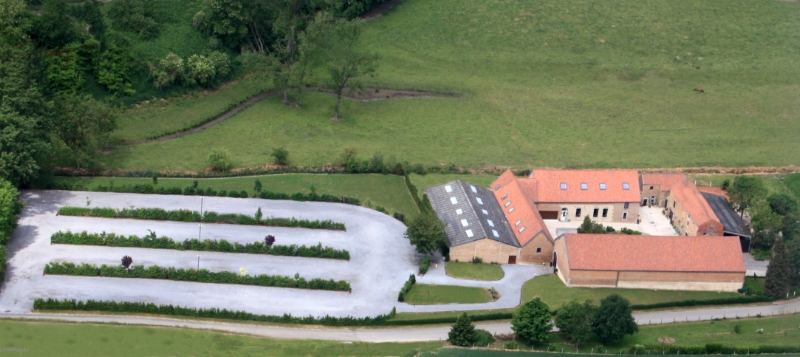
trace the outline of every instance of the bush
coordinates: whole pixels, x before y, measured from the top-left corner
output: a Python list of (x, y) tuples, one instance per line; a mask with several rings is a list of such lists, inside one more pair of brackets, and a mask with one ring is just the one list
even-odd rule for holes
[(426, 273), (429, 268), (430, 262), (430, 257), (428, 256), (426, 256), (421, 264), (419, 268), (419, 274), (422, 275)]
[(39, 298), (34, 301), (34, 310), (67, 311), (99, 311), (141, 313), (163, 315), (236, 320), (243, 321), (256, 321), (273, 323), (300, 324), (310, 325), (315, 324), (327, 326), (383, 326), (389, 318), (387, 314), (374, 317), (357, 318), (353, 317), (333, 317), (329, 316), (319, 317), (295, 317), (289, 314), (279, 316), (271, 315), (260, 315), (241, 311), (213, 308), (206, 309), (191, 308), (169, 305), (156, 305), (152, 303), (103, 301), (87, 300), (87, 301), (44, 299)]
[(409, 278), (405, 284), (404, 285), (399, 294), (398, 299), (399, 302), (403, 302), (408, 292), (412, 289), (416, 282), (415, 277), (412, 273)]
[(274, 163), (278, 165), (287, 165), (288, 163), (288, 158), (289, 154), (287, 150), (285, 148), (281, 147), (282, 148), (277, 148), (273, 149), (272, 154), (271, 154), (274, 159)]
[[(456, 322), (457, 316), (451, 317), (443, 317), (408, 320), (391, 320), (386, 323), (388, 325), (395, 325), (399, 326), (416, 325), (441, 324), (452, 323)], [(508, 312), (489, 313), (474, 315), (470, 315), (470, 318), (473, 322), (478, 321), (505, 320), (512, 318), (513, 314)]]
[(235, 272), (212, 272), (205, 269), (196, 270), (168, 267), (151, 266), (146, 268), (142, 265), (132, 266), (129, 270), (122, 266), (110, 266), (106, 265), (98, 266), (84, 263), (77, 265), (68, 262), (64, 263), (51, 262), (44, 268), (44, 273), (54, 275), (93, 276), (125, 278), (166, 279), (176, 281), (183, 281), (209, 283), (251, 285), (269, 287), (285, 287), (303, 289), (338, 291), (350, 291), (351, 287), (347, 281), (338, 281), (315, 278), (310, 280), (300, 277), (298, 273), (294, 277), (282, 276), (260, 275), (255, 276), (241, 275)]
[(146, 39), (150, 39), (155, 38), (158, 34), (158, 29), (156, 21), (154, 19), (154, 4), (149, 0), (116, 0), (109, 3), (108, 15), (111, 21), (112, 26), (119, 30), (136, 33)]
[(166, 249), (200, 251), (208, 251), (286, 256), (291, 256), (350, 260), (350, 253), (346, 250), (337, 250), (330, 247), (323, 247), (321, 243), (316, 246), (298, 246), (293, 244), (288, 246), (276, 245), (258, 241), (246, 244), (230, 243), (225, 240), (209, 240), (187, 239), (182, 242), (178, 242), (163, 236), (157, 238), (154, 232), (142, 238), (133, 235), (126, 237), (122, 235), (118, 236), (112, 233), (91, 234), (86, 232), (74, 233), (69, 231), (54, 233), (51, 237), (51, 244), (89, 245), (115, 247), (132, 247), (158, 249)]
[(124, 208), (120, 210), (111, 208), (87, 208), (66, 206), (59, 209), (59, 215), (72, 216), (87, 216), (109, 218), (127, 218), (153, 220), (163, 220), (189, 222), (201, 222), (201, 218), (203, 222), (251, 225), (259, 225), (283, 227), (293, 227), (315, 229), (342, 230), (346, 229), (344, 224), (329, 220), (321, 221), (300, 220), (293, 218), (281, 218), (271, 217), (260, 220), (250, 216), (239, 214), (222, 214), (212, 211), (205, 211), (201, 217), (199, 212), (184, 209), (168, 211), (160, 208)]
[(761, 295), (746, 295), (738, 296), (726, 298), (703, 300), (687, 300), (637, 305), (631, 305), (631, 309), (636, 310), (640, 310), (659, 309), (677, 307), (688, 307), (699, 306), (718, 305), (745, 304), (774, 301), (774, 299), (770, 297)]
[(495, 341), (495, 339), (493, 335), (488, 331), (480, 329), (476, 329), (475, 332), (475, 342), (474, 342), (476, 346), (487, 346), (491, 343)]
[(222, 148), (216, 148), (218, 149), (213, 149), (209, 155), (209, 163), (214, 170), (220, 171), (224, 171), (228, 170), (231, 166), (230, 154), (226, 149)]

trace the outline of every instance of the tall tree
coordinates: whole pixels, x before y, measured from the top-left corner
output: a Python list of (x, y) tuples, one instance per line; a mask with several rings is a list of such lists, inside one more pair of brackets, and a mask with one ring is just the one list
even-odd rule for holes
[(754, 199), (750, 209), (751, 217), (751, 224), (754, 232), (752, 242), (753, 248), (760, 249), (770, 249), (773, 245), (777, 238), (782, 226), (782, 217), (773, 211), (764, 199)]
[(94, 99), (87, 95), (63, 95), (57, 99), (57, 113), (58, 119), (55, 125), (55, 133), (70, 150), (78, 168), (80, 168), (82, 163), (90, 159), (94, 150), (105, 146), (109, 135), (116, 127), (115, 115), (114, 110), (107, 105)]
[(575, 345), (576, 349), (579, 349), (580, 345), (590, 340), (594, 333), (592, 325), (597, 308), (591, 300), (587, 300), (582, 304), (574, 300), (559, 307), (555, 320), (555, 324), (566, 337)]
[(785, 245), (781, 239), (777, 239), (773, 249), (773, 256), (767, 270), (764, 288), (766, 295), (776, 298), (785, 298), (791, 286), (791, 267)]
[(800, 285), (800, 239), (794, 239), (785, 242), (785, 246), (787, 258), (788, 263), (789, 262), (791, 273), (791, 283), (794, 287)]
[(194, 25), (206, 33), (220, 40), (222, 44), (238, 51), (242, 47), (249, 48), (252, 52), (269, 54), (270, 50), (269, 45), (271, 19), (274, 15), (267, 7), (267, 0), (205, 0), (201, 9), (194, 17)]
[(447, 239), (444, 230), (446, 224), (440, 220), (435, 214), (431, 214), (421, 213), (409, 222), (405, 237), (409, 239), (411, 244), (415, 246), (417, 251), (424, 254), (432, 254), (438, 250), (443, 241)]
[(475, 327), (466, 313), (464, 313), (458, 318), (448, 334), (448, 339), (452, 345), (467, 347), (471, 346), (476, 342), (476, 336)]
[(51, 49), (60, 48), (70, 43), (79, 41), (87, 35), (68, 14), (67, 5), (64, 0), (45, 0), (43, 3), (40, 16), (34, 17), (30, 31), (30, 35), (33, 41), (39, 46)]
[(545, 342), (548, 338), (548, 334), (552, 329), (551, 318), (552, 316), (548, 306), (537, 297), (526, 303), (513, 314), (512, 321), (512, 329), (517, 336), (528, 342), (535, 343), (540, 343)]
[(632, 311), (628, 300), (617, 294), (612, 294), (600, 301), (600, 305), (597, 310), (593, 324), (595, 332), (603, 343), (609, 344), (620, 341), (625, 335), (634, 333), (638, 331), (638, 327), (632, 315)]
[(329, 77), (326, 83), (328, 88), (335, 93), (336, 99), (333, 120), (340, 120), (339, 111), (343, 92), (347, 87), (352, 91), (363, 88), (361, 82), (357, 79), (361, 77), (374, 75), (378, 65), (378, 58), (376, 54), (363, 51), (358, 47), (363, 27), (363, 20), (357, 20), (333, 19), (325, 13), (320, 13), (315, 20), (315, 24), (320, 24), (316, 31), (325, 30), (328, 35), (324, 41), (325, 64)]
[[(289, 104), (289, 92), (295, 88), (301, 91), (308, 61), (316, 46), (309, 42), (314, 41), (317, 37), (306, 35), (304, 30), (308, 21), (316, 6), (316, 0), (273, 0), (273, 8), (275, 15), (275, 19), (273, 23), (273, 32), (277, 38), (273, 44), (275, 60), (273, 81), (283, 92), (283, 104)], [(305, 46), (305, 50), (301, 51), (301, 43)]]
[(744, 211), (750, 208), (756, 198), (765, 196), (767, 192), (762, 180), (760, 178), (753, 176), (737, 176), (732, 187), (728, 192), (731, 202), (741, 214), (743, 216)]

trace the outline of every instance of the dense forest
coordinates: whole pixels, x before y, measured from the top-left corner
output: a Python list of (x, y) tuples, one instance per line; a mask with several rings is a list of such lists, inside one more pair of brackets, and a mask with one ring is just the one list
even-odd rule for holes
[[(378, 62), (375, 55), (358, 51), (355, 45), (361, 32), (360, 16), (386, 0), (117, 0), (106, 2), (95, 0), (4, 0), (0, 5), (0, 131), (0, 176), (19, 186), (31, 185), (42, 175), (56, 148), (64, 148), (77, 169), (91, 164), (96, 152), (106, 146), (120, 109), (139, 101), (216, 87), (236, 77), (248, 74), (271, 78), (276, 89), (282, 90), (284, 104), (291, 104), (301, 88), (309, 84), (309, 72), (324, 73), (314, 84), (328, 87), (341, 97), (342, 89), (358, 85), (355, 78), (373, 73)], [(338, 105), (333, 118), (338, 117)]]

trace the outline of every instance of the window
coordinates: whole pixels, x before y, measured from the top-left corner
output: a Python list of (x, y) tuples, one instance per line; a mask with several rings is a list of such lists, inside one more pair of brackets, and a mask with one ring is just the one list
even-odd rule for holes
[(597, 216), (598, 218), (599, 211), (598, 207), (597, 209), (596, 207), (593, 211), (593, 215), (592, 216), (596, 218)]
[(537, 247), (536, 252), (537, 253), (541, 253), (541, 247)]
[(495, 237), (499, 237), (499, 233), (495, 230), (492, 230), (492, 232)]
[(477, 190), (475, 186), (470, 185), (472, 192), (477, 193)]
[(560, 184), (560, 189), (563, 190), (567, 190), (567, 183), (563, 182), (561, 183)]
[(515, 222), (515, 226), (519, 226), (521, 224), (521, 220), (517, 220), (519, 221)]
[(514, 211), (514, 207), (511, 207), (508, 211), (508, 213), (510, 213)]
[(623, 190), (629, 190), (630, 188), (630, 186), (628, 182), (625, 182), (622, 184)]
[(600, 189), (602, 190), (606, 190), (606, 188), (607, 188), (605, 183), (600, 183)]
[(483, 205), (483, 202), (481, 198), (477, 197), (476, 196), (476, 200), (479, 204)]
[(606, 208), (605, 207), (602, 211), (602, 217), (608, 217), (608, 209)]
[(522, 233), (525, 229), (524, 225), (523, 227), (518, 230), (519, 233)]
[(446, 185), (445, 188), (446, 192), (448, 192), (448, 193), (453, 191), (451, 186), (450, 185)]
[(650, 190), (653, 190), (654, 188), (654, 186), (650, 186)]
[(491, 220), (487, 220), (487, 223), (492, 227), (494, 227), (493, 221)]
[(484, 215), (488, 215), (488, 211), (486, 210), (482, 210), (482, 211)]
[(674, 202), (673, 200), (673, 208), (675, 208), (676, 204), (675, 200)]
[(472, 231), (473, 230), (466, 230), (465, 233), (466, 233), (468, 237), (473, 237), (474, 235)]
[(588, 190), (588, 184), (584, 182), (585, 183), (581, 183), (581, 189), (584, 190)]
[(502, 186), (502, 184), (497, 184), (499, 185), (496, 185), (494, 189), (495, 189), (495, 191), (501, 188)]
[(459, 201), (455, 198), (457, 197), (451, 197), (450, 200), (452, 204), (457, 204), (458, 202)]
[(627, 212), (623, 212), (623, 220), (626, 220), (628, 216), (628, 213)]
[(575, 217), (577, 218), (581, 217), (582, 211), (582, 209), (581, 208), (577, 208), (575, 212)]
[(462, 219), (461, 222), (462, 226), (466, 227), (467, 226), (469, 225), (467, 220), (466, 219)]
[(508, 196), (507, 192), (506, 194), (504, 194), (501, 198), (501, 200), (505, 200)]
[(628, 209), (629, 207), (629, 203), (627, 202), (625, 203), (624, 204), (624, 209)]
[(459, 215), (463, 214), (463, 210), (461, 209), (457, 209), (456, 211), (457, 215)]
[(507, 207), (513, 202), (511, 201), (507, 201), (509, 202), (506, 202), (504, 206)]

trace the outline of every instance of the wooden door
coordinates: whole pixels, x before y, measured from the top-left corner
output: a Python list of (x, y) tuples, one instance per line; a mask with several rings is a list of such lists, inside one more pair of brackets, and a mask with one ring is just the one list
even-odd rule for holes
[(513, 256), (509, 256), (508, 260), (508, 264), (516, 264), (516, 258), (518, 257), (511, 255)]

